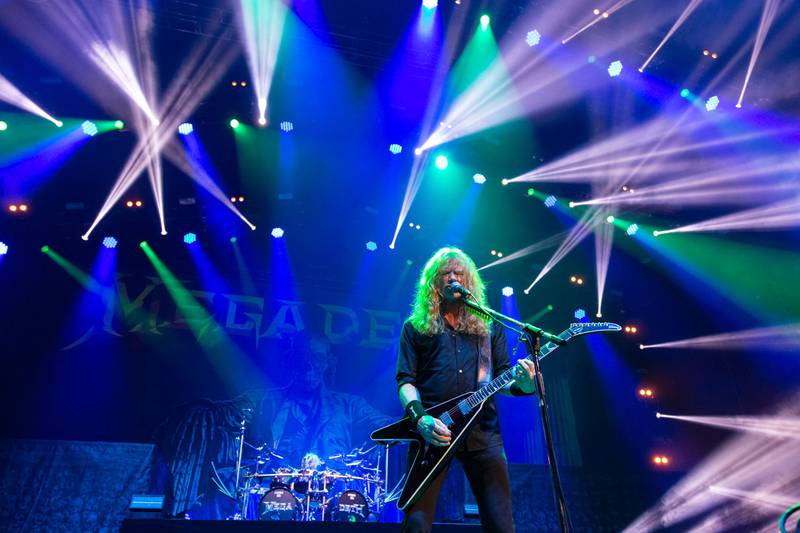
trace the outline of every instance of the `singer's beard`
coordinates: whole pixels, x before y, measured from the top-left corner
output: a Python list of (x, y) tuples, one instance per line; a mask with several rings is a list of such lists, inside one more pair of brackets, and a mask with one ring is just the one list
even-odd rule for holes
[(442, 292), (442, 296), (440, 306), (443, 310), (460, 311), (463, 307), (462, 295), (451, 290), (446, 287)]

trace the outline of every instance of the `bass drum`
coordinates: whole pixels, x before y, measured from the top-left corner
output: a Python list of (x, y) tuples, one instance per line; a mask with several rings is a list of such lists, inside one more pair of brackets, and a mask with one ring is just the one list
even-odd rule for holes
[(266, 492), (260, 501), (259, 506), (259, 520), (284, 521), (297, 520), (300, 509), (300, 504), (291, 491), (285, 488), (275, 488)]
[(329, 503), (327, 515), (329, 520), (343, 522), (362, 522), (367, 521), (370, 515), (370, 511), (368, 502), (364, 495), (357, 491), (353, 490), (346, 490)]

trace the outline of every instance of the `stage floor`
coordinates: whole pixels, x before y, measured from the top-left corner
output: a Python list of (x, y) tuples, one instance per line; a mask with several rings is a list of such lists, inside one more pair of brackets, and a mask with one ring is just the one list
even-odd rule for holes
[[(358, 523), (336, 522), (282, 522), (260, 521), (216, 521), (194, 520), (130, 519), (126, 519), (123, 523), (120, 531), (124, 533), (189, 532), (231, 532), (300, 533), (321, 532), (325, 533), (350, 532), (394, 533), (399, 531), (400, 523)], [(434, 523), (434, 531), (438, 533), (458, 533), (479, 532), (481, 527), (477, 524)]]

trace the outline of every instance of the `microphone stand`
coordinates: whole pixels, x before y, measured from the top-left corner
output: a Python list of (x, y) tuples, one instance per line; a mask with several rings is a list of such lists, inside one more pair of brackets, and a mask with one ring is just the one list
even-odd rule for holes
[(541, 371), (539, 357), (540, 347), (539, 343), (540, 337), (560, 346), (566, 345), (566, 341), (555, 335), (535, 326), (523, 322), (483, 306), (475, 300), (472, 295), (468, 294), (461, 298), (464, 304), (494, 321), (505, 327), (509, 327), (508, 322), (524, 332), (527, 338), (525, 343), (527, 352), (535, 367), (535, 382), (539, 397), (538, 401), (547, 451), (548, 461), (550, 469), (556, 508), (562, 533), (569, 533), (572, 529), (565, 498), (558, 469), (546, 395), (544, 379)]

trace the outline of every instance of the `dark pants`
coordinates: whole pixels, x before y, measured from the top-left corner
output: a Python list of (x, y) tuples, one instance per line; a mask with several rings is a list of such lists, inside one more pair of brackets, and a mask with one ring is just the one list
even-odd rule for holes
[[(509, 477), (505, 454), (502, 446), (496, 446), (482, 450), (466, 452), (461, 450), (454, 455), (462, 464), (477, 502), (483, 532), (514, 533)], [(431, 533), (438, 495), (449, 468), (445, 468), (437, 477), (416, 503), (405, 511), (401, 532), (416, 533)]]

